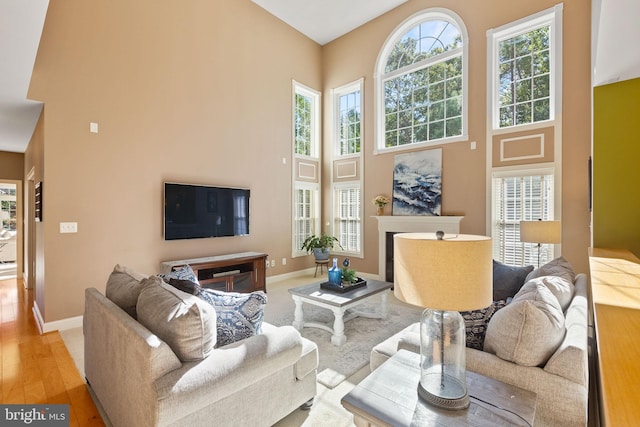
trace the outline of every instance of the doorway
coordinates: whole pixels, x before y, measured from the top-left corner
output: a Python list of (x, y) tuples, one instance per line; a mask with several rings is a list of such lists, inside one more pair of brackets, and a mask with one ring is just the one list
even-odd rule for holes
[(7, 180), (5, 181), (0, 181), (0, 280), (17, 278), (19, 269), (18, 266), (22, 249), (20, 232), (21, 226), (19, 207), (19, 199), (21, 187), (19, 182)]

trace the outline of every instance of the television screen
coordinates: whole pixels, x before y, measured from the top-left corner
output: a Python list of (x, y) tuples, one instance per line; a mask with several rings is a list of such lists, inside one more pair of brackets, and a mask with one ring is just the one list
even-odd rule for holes
[(164, 236), (166, 240), (249, 235), (249, 209), (250, 189), (244, 189), (173, 183), (164, 182)]

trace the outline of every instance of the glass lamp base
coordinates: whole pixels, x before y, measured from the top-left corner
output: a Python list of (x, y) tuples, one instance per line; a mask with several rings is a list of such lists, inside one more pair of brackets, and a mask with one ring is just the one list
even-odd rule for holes
[[(457, 378), (445, 375), (442, 379), (439, 374), (434, 374), (431, 378), (427, 377), (426, 380), (430, 382), (433, 381), (438, 383), (437, 387), (447, 391), (448, 396), (438, 395), (431, 392), (424, 388), (422, 382), (418, 384), (418, 394), (423, 400), (432, 405), (441, 408), (451, 410), (459, 410), (468, 408), (470, 404), (469, 396), (467, 392), (466, 387), (461, 385)], [(443, 387), (439, 387), (442, 383)], [(428, 388), (434, 389), (432, 386)], [(423, 376), (423, 381), (426, 379)]]
[(437, 407), (454, 410), (469, 408), (469, 398), (466, 385), (465, 360), (465, 324), (460, 312), (425, 309), (421, 318), (421, 376), (418, 388), (419, 396), (425, 401)]

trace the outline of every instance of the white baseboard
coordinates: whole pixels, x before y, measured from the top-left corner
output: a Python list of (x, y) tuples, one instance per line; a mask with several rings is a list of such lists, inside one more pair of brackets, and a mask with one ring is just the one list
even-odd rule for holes
[[(274, 276), (266, 277), (266, 284), (274, 283), (293, 278), (308, 275), (315, 272), (315, 267), (309, 267), (311, 268), (296, 271)], [(357, 272), (360, 277), (378, 280), (383, 280), (385, 279), (376, 274), (364, 273)], [(318, 278), (319, 282), (321, 279), (319, 276)]]
[(306, 275), (314, 272), (314, 268), (312, 267), (304, 270), (300, 270), (279, 275), (267, 277), (266, 280), (266, 284), (274, 283), (293, 278)]
[(51, 322), (45, 323), (38, 307), (37, 302), (34, 301), (33, 309), (34, 317), (40, 334), (42, 334), (58, 330), (58, 331), (71, 329), (79, 327), (82, 327), (83, 321), (83, 317), (79, 316), (73, 317)]

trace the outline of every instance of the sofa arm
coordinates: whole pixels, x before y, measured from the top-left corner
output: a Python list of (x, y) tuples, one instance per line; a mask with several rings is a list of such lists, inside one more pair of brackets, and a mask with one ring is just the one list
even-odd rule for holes
[[(155, 423), (150, 402), (156, 401), (156, 394), (152, 384), (154, 380), (182, 366), (182, 364), (170, 347), (94, 288), (87, 288), (85, 292), (85, 308), (83, 320), (85, 376), (113, 425), (149, 425)], [(146, 420), (143, 424), (136, 420)]]
[(303, 345), (302, 338), (297, 330), (290, 326), (274, 328), (266, 328), (263, 333), (229, 345), (215, 349), (208, 357), (201, 361), (185, 363), (182, 367), (173, 371), (158, 379), (154, 385), (159, 401), (161, 412), (168, 412), (167, 407), (181, 407), (180, 413), (192, 413), (235, 392), (261, 380), (283, 369), (290, 368), (292, 379), (294, 375), (294, 365), (301, 356)]
[(533, 367), (521, 366), (504, 360), (492, 354), (474, 349), (466, 348), (466, 369), (536, 393), (538, 400), (536, 414), (536, 421), (540, 417), (544, 420), (543, 425), (584, 426), (586, 421), (588, 394), (587, 387), (557, 375), (545, 371), (539, 367)]

